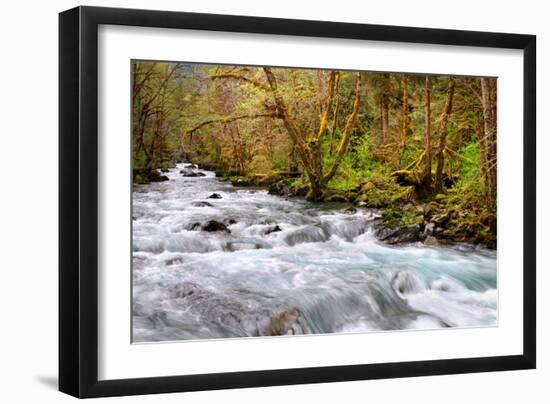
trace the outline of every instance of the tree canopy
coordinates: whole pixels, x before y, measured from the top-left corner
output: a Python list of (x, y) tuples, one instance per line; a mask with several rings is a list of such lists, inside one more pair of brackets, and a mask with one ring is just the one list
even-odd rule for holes
[(293, 186), (304, 189), (308, 200), (320, 201), (337, 192), (363, 189), (361, 198), (369, 206), (388, 206), (397, 201), (432, 201), (456, 208), (468, 217), (481, 217), (485, 231), (496, 234), (496, 100), (497, 80), (493, 78), (328, 70), (134, 61), (132, 66), (133, 82), (133, 167), (139, 170), (153, 170), (169, 166), (178, 159), (185, 158), (213, 168), (223, 175), (259, 178), (286, 174), (291, 177)]

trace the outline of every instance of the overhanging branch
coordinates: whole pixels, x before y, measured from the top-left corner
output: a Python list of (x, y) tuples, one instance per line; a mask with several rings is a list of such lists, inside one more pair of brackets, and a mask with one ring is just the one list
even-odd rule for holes
[(245, 119), (271, 118), (275, 118), (278, 116), (274, 113), (266, 113), (262, 114), (252, 114), (229, 117), (218, 118), (209, 120), (203, 122), (191, 129), (187, 131), (188, 134), (192, 134), (203, 127), (212, 124), (219, 123), (223, 123), (225, 124)]
[(208, 78), (213, 80), (218, 79), (229, 79), (240, 80), (248, 83), (254, 85), (254, 86), (263, 90), (268, 90), (268, 87), (258, 80), (234, 73), (220, 73), (222, 74), (218, 74), (210, 76)]

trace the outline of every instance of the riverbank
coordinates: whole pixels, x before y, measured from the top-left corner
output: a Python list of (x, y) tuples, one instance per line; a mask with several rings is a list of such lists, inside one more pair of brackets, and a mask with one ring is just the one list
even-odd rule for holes
[[(381, 220), (377, 222), (375, 235), (380, 240), (390, 244), (421, 242), (431, 246), (443, 243), (467, 243), (491, 249), (496, 249), (496, 236), (491, 230), (493, 218), (482, 211), (466, 209), (455, 203), (450, 202), (446, 195), (440, 195), (434, 200), (428, 202), (416, 200), (412, 188), (373, 179), (361, 184), (355, 188), (343, 191), (329, 188), (324, 194), (321, 202), (336, 202), (349, 203), (351, 208), (381, 209), (382, 213)], [(265, 187), (271, 194), (287, 197), (306, 197), (309, 187), (300, 180), (275, 173), (271, 175), (250, 177), (230, 176), (221, 176), (220, 179), (231, 182), (234, 186), (243, 186)]]
[[(432, 246), (449, 243), (466, 243), (496, 250), (496, 233), (493, 228), (496, 220), (483, 210), (470, 206), (465, 207), (459, 204), (448, 195), (437, 195), (435, 200), (423, 201), (416, 198), (412, 188), (404, 186), (374, 177), (356, 187), (346, 190), (328, 189), (323, 195), (321, 202), (337, 202), (349, 204), (350, 209), (364, 208), (382, 211), (381, 219), (376, 222), (375, 234), (378, 239), (388, 244), (397, 244), (419, 242)], [(285, 197), (305, 197), (309, 189), (308, 185), (302, 182), (301, 176), (297, 178), (289, 173), (274, 172), (267, 175), (240, 176), (233, 172), (224, 171), (212, 164), (200, 164), (195, 167), (214, 172), (217, 178), (239, 187), (257, 187), (267, 189), (270, 194)], [(164, 174), (169, 168), (158, 170), (134, 170), (134, 183), (140, 184), (167, 181), (168, 177)], [(193, 176), (193, 172), (179, 174)]]

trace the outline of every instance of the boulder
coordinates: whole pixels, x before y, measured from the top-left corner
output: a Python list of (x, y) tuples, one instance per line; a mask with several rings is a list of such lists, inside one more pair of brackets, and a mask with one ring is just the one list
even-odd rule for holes
[(446, 224), (449, 220), (450, 219), (449, 214), (448, 212), (442, 212), (444, 213), (433, 215), (431, 221), (437, 224)]
[(197, 172), (187, 168), (180, 170), (180, 174), (185, 177), (204, 177), (205, 175), (205, 174), (201, 172)]
[(133, 171), (133, 182), (140, 184), (146, 184), (152, 182), (158, 182), (167, 181), (170, 179), (166, 176), (160, 174), (158, 170), (154, 169), (150, 169), (134, 168)]
[(174, 257), (176, 258), (173, 258), (165, 260), (165, 265), (168, 266), (178, 265), (183, 263), (183, 259), (179, 257)]
[(424, 245), (429, 246), (439, 246), (440, 244), (436, 237), (430, 236), (428, 236), (424, 241)]
[(281, 312), (271, 317), (271, 321), (269, 335), (276, 336), (291, 334), (300, 334), (302, 329), (300, 322), (301, 317), (300, 313), (297, 308), (293, 308)]
[(278, 232), (282, 231), (282, 230), (279, 225), (274, 225), (276, 226), (272, 226), (267, 229), (264, 234), (267, 235), (276, 232)]
[(435, 223), (431, 222), (425, 225), (425, 226), (423, 234), (431, 236), (434, 232), (435, 228)]
[(217, 193), (214, 193), (210, 195), (207, 199), (222, 199), (222, 196), (221, 195)]
[(392, 244), (409, 243), (420, 241), (424, 238), (418, 225), (408, 226), (410, 227), (399, 228), (393, 229), (385, 227), (381, 227), (376, 230), (374, 234), (378, 239), (388, 244)]
[(209, 222), (201, 227), (201, 230), (208, 232), (220, 232), (220, 231), (229, 233), (231, 232), (224, 223), (219, 222), (215, 220), (210, 220)]
[(201, 224), (199, 222), (195, 222), (187, 226), (187, 230), (192, 230), (190, 231), (199, 230), (201, 228)]

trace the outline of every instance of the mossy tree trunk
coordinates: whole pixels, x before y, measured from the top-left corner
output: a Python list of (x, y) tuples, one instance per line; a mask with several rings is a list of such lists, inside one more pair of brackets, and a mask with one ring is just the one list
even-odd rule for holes
[(403, 94), (402, 117), (401, 144), (401, 148), (403, 149), (406, 147), (409, 128), (409, 117), (408, 84), (408, 75), (403, 73)]
[(431, 81), (430, 76), (426, 75), (425, 80), (425, 86), (424, 90), (425, 100), (425, 128), (424, 139), (425, 146), (424, 165), (424, 173), (423, 178), (424, 182), (424, 186), (427, 192), (430, 193), (432, 188), (432, 174), (431, 170), (432, 162), (431, 131)]
[(484, 136), (486, 144), (486, 175), (487, 181), (486, 188), (488, 203), (488, 207), (490, 211), (496, 210), (497, 167), (496, 154), (497, 145), (496, 132), (496, 107), (496, 86), (497, 84), (495, 79), (481, 78), (481, 86), (484, 129)]
[(297, 156), (306, 174), (310, 187), (310, 191), (306, 197), (310, 200), (317, 200), (321, 199), (323, 191), (336, 172), (345, 154), (349, 143), (351, 132), (358, 115), (361, 97), (361, 73), (356, 73), (355, 98), (352, 111), (348, 117), (339, 144), (334, 162), (326, 174), (324, 172), (321, 144), (327, 128), (335, 94), (335, 88), (339, 73), (332, 70), (329, 75), (328, 89), (317, 133), (305, 135), (301, 132), (298, 125), (289, 115), (287, 105), (278, 88), (277, 78), (269, 67), (263, 67), (274, 100), (278, 118), (282, 119), (283, 125), (296, 146)]
[(385, 73), (382, 77), (383, 77), (383, 86), (381, 100), (381, 115), (382, 137), (382, 144), (386, 144), (389, 139), (389, 107), (390, 85), (390, 79), (389, 74)]
[(455, 88), (455, 80), (453, 76), (449, 77), (446, 99), (443, 113), (441, 117), (439, 131), (439, 145), (437, 155), (437, 163), (435, 176), (434, 191), (439, 193), (443, 188), (443, 169), (445, 162), (445, 155), (447, 131), (447, 127), (451, 116), (453, 99)]

